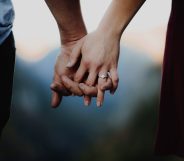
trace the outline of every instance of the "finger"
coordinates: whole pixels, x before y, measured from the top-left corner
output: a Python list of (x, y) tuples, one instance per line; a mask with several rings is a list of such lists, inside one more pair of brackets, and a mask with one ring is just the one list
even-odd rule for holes
[(85, 106), (89, 106), (91, 102), (91, 97), (86, 95), (84, 95), (84, 104)]
[[(108, 79), (108, 74), (106, 73), (108, 73), (106, 69), (101, 69), (101, 70), (98, 75), (98, 88), (102, 90), (104, 89), (102, 87), (107, 84), (107, 79), (108, 81), (107, 77)], [(107, 76), (103, 78), (102, 76)]]
[(89, 86), (93, 86), (95, 83), (97, 78), (97, 74), (96, 71), (91, 71), (93, 72), (90, 72), (87, 79), (85, 83)]
[(113, 85), (112, 83), (112, 79), (110, 78), (108, 78), (106, 82), (107, 83), (102, 84), (101, 86), (101, 90), (103, 90), (103, 91), (112, 89)]
[(91, 96), (92, 97), (96, 97), (97, 95), (98, 90), (97, 87), (92, 86), (92, 87), (89, 86), (83, 83), (81, 83), (80, 82), (79, 87), (82, 91), (84, 95)]
[(80, 83), (78, 82), (82, 82), (81, 81), (84, 77), (87, 70), (83, 64), (84, 63), (81, 63), (74, 77), (74, 81)]
[(57, 92), (53, 91), (52, 90), (52, 95), (51, 106), (54, 108), (58, 107), (61, 102), (62, 98), (62, 95)]
[(82, 91), (80, 89), (77, 82), (72, 81), (71, 79), (66, 76), (62, 76), (62, 78), (61, 78), (63, 83), (67, 90), (74, 94), (74, 95), (81, 96), (83, 95)]
[[(54, 108), (58, 107), (62, 100), (62, 94), (59, 94), (61, 93), (53, 90), (52, 91), (51, 106)], [(52, 83), (54, 87), (57, 82), (57, 84), (61, 84), (59, 83), (60, 81), (60, 80), (59, 76), (55, 73), (54, 74), (53, 83)]]
[(100, 89), (98, 89), (97, 98), (97, 107), (101, 107), (103, 103), (104, 99), (104, 94), (105, 92)]
[(71, 55), (70, 56), (69, 61), (66, 66), (69, 68), (73, 67), (77, 62), (79, 58), (81, 55), (81, 49), (82, 41), (80, 41), (72, 51)]
[(119, 78), (118, 73), (116, 68), (114, 68), (110, 70), (111, 77), (112, 79), (113, 87), (110, 92), (112, 93), (110, 94), (114, 94), (118, 86), (119, 80)]
[(65, 88), (62, 84), (63, 83), (53, 82), (50, 87), (51, 89), (52, 90), (59, 93), (64, 96), (68, 96), (71, 95), (71, 92), (67, 91)]
[[(97, 102), (97, 106), (100, 107), (102, 106), (104, 99), (104, 95), (105, 91), (101, 89), (103, 88), (102, 87), (105, 83), (106, 85), (107, 79), (108, 78), (103, 78), (99, 77), (98, 79), (98, 87)], [(107, 70), (106, 69), (102, 69), (99, 73), (99, 76), (102, 75), (106, 75), (107, 74)]]

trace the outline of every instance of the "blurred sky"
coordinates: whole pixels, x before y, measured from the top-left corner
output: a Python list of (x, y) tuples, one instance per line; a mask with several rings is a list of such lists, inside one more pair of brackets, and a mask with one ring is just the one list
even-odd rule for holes
[[(44, 0), (11, 0), (13, 1), (16, 13), (16, 17), (14, 27), (14, 31), (16, 42), (17, 48), (17, 52), (21, 58), (30, 61), (36, 61), (42, 58), (51, 50), (59, 46), (59, 36), (57, 28), (55, 21), (45, 3)], [(171, 0), (147, 0), (145, 4), (137, 14), (129, 25), (124, 34), (122, 38), (122, 44), (150, 54), (158, 63), (162, 61), (165, 39), (165, 33), (171, 6)], [(89, 32), (95, 30), (98, 24), (104, 13), (111, 1), (112, 0), (81, 0), (82, 10), (85, 21)]]

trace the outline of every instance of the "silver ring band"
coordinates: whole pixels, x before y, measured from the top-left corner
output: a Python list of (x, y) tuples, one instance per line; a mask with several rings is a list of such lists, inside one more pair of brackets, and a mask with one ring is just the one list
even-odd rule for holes
[(112, 77), (109, 71), (108, 73), (107, 73), (109, 78), (112, 79)]
[(109, 72), (108, 72), (104, 74), (98, 74), (98, 77), (104, 79), (109, 77), (109, 73), (108, 75)]

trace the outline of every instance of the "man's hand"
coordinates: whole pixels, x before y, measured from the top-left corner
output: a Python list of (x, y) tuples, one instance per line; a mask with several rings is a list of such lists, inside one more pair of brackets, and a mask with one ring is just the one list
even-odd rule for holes
[[(70, 70), (66, 69), (64, 65), (65, 64), (69, 54), (72, 52), (73, 47), (74, 47), (76, 42), (84, 36), (85, 36), (87, 32), (86, 29), (82, 16), (80, 6), (80, 1), (78, 0), (45, 0), (55, 19), (57, 23), (59, 29), (60, 35), (61, 40), (62, 52), (59, 56), (56, 64), (54, 78), (54, 82), (51, 86), (52, 90), (53, 90), (52, 105), (54, 107), (58, 106), (61, 100), (63, 92), (65, 95), (69, 95), (72, 93), (67, 91), (64, 87), (61, 82), (61, 75), (67, 74), (65, 75), (68, 76), (73, 77), (74, 72), (75, 70), (74, 69)], [(77, 88), (75, 88), (78, 92), (79, 92)], [(62, 92), (57, 92), (57, 91), (61, 91)]]
[[(78, 83), (73, 82), (74, 75), (77, 69), (77, 65), (70, 69), (66, 67), (66, 65), (68, 62), (70, 55), (71, 54), (74, 47), (78, 41), (74, 41), (64, 45), (61, 48), (61, 53), (58, 55), (55, 66), (53, 82), (52, 81), (51, 88), (53, 93), (52, 96), (52, 105), (53, 107), (57, 107), (60, 103), (62, 99), (62, 96), (68, 96), (74, 94), (80, 96), (84, 95), (83, 94), (78, 85)], [(65, 79), (66, 77), (72, 81), (65, 83), (67, 90), (65, 87), (62, 82), (62, 79), (66, 80)]]

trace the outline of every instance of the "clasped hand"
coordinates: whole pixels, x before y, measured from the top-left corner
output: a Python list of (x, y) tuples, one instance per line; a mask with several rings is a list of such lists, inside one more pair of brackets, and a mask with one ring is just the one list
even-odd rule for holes
[(90, 33), (79, 39), (74, 41), (70, 41), (62, 44), (61, 49), (61, 53), (59, 54), (56, 62), (53, 81), (51, 85), (52, 95), (52, 106), (57, 107), (60, 103), (63, 96), (69, 96), (73, 95), (80, 96), (84, 96), (84, 104), (89, 106), (92, 97), (96, 97), (98, 107), (102, 106), (104, 99), (104, 95), (106, 90), (110, 90), (110, 94), (114, 94), (118, 86), (118, 81), (119, 81), (117, 69), (119, 54), (119, 41), (118, 37), (106, 34), (96, 30), (94, 32)]

